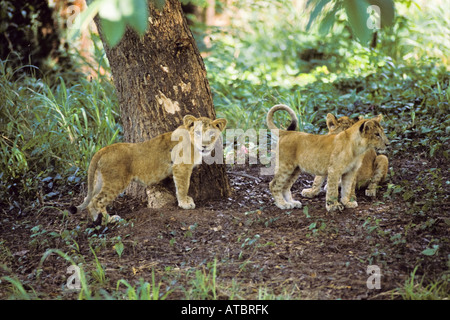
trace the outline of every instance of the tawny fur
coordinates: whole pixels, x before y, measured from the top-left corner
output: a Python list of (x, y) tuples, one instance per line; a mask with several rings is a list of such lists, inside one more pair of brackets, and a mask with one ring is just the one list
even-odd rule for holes
[[(385, 180), (387, 175), (389, 162), (387, 157), (384, 155), (377, 155), (376, 150), (373, 148), (367, 150), (363, 158), (362, 163), (356, 175), (356, 188), (360, 188), (367, 187), (365, 194), (371, 197), (375, 197), (379, 184)], [(338, 118), (329, 113), (326, 119), (327, 126), (329, 130), (329, 134), (337, 134), (349, 128), (358, 121), (357, 119), (352, 119), (345, 116)], [(325, 176), (316, 176), (313, 183), (312, 187), (307, 189), (302, 190), (302, 196), (310, 198), (315, 197), (320, 191), (322, 185), (326, 178)], [(358, 119), (361, 120), (363, 116)]]
[[(375, 118), (360, 120), (349, 128), (337, 134), (331, 135), (317, 135), (300, 132), (279, 130), (279, 152), (274, 177), (270, 184), (270, 189), (276, 204), (280, 209), (301, 208), (301, 202), (295, 201), (292, 197), (290, 189), (302, 171), (315, 175), (328, 176), (328, 187), (326, 197), (326, 209), (330, 212), (344, 209), (344, 207), (353, 208), (357, 206), (354, 189), (356, 181), (355, 176), (363, 160), (365, 152), (372, 148), (384, 149), (389, 143), (379, 123), (382, 117), (381, 115)], [(278, 105), (268, 111), (267, 122), (269, 128), (273, 129), (273, 113), (278, 110), (286, 110), (292, 117), (293, 111), (288, 106)], [(341, 194), (340, 203), (338, 199), (338, 189), (339, 181), (341, 181)]]
[[(205, 117), (196, 118), (190, 115), (183, 117), (183, 124), (174, 131), (163, 134), (142, 143), (118, 143), (102, 148), (92, 158), (88, 171), (88, 190), (87, 195), (83, 203), (76, 207), (72, 206), (68, 211), (75, 213), (87, 207), (94, 221), (100, 213), (107, 217), (106, 207), (128, 186), (131, 181), (136, 181), (146, 186), (158, 183), (169, 176), (173, 176), (178, 204), (183, 209), (195, 209), (194, 201), (188, 194), (192, 170), (196, 165), (199, 154), (205, 155), (211, 151), (227, 123), (226, 119), (211, 120)], [(188, 147), (191, 151), (191, 161), (177, 162), (173, 163), (172, 151), (176, 146), (180, 146), (179, 135), (174, 139), (172, 134), (188, 132), (190, 141)]]

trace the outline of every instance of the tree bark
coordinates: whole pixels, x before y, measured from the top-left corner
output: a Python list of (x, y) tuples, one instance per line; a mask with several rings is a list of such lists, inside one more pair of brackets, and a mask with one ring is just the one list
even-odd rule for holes
[[(125, 142), (140, 142), (173, 130), (181, 124), (184, 115), (191, 114), (197, 117), (204, 116), (215, 119), (215, 112), (210, 87), (206, 75), (206, 70), (194, 39), (182, 11), (180, 2), (176, 0), (166, 0), (164, 10), (159, 12), (149, 0), (149, 28), (142, 38), (133, 30), (128, 27), (119, 45), (111, 48), (103, 41), (110, 66), (119, 101)], [(230, 196), (231, 190), (224, 165), (215, 164), (211, 165), (202, 164), (192, 174), (189, 194), (196, 202)], [(174, 194), (173, 184), (169, 181), (165, 181), (158, 187), (146, 192), (150, 195), (158, 192), (154, 190), (169, 189)], [(127, 193), (139, 198), (145, 195), (142, 189), (135, 184), (127, 189)], [(153, 206), (158, 207), (164, 205), (164, 201)], [(97, 22), (100, 34), (103, 38), (100, 26)]]

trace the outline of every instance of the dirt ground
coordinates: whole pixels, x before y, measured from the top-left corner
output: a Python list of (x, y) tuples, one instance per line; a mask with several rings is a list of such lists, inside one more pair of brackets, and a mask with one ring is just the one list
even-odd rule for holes
[[(13, 276), (18, 278), (28, 292), (34, 292), (42, 299), (75, 299), (79, 296), (64, 289), (69, 263), (56, 253), (42, 260), (45, 251), (52, 247), (70, 254), (76, 262), (91, 266), (89, 271), (96, 270), (91, 248), (96, 248), (96, 255), (104, 270), (106, 279), (100, 287), (109, 292), (116, 290), (117, 281), (124, 279), (133, 286), (141, 279), (151, 282), (153, 270), (157, 282), (161, 282), (161, 292), (170, 291), (167, 299), (184, 299), (193, 280), (194, 270), (203, 270), (204, 275), (211, 271), (211, 265), (216, 260), (217, 299), (261, 299), (261, 292), (270, 293), (272, 297), (281, 297), (297, 299), (385, 299), (400, 298), (394, 289), (401, 287), (417, 265), (417, 277), (425, 274), (428, 280), (438, 279), (448, 268), (448, 217), (449, 205), (444, 203), (433, 218), (433, 225), (425, 226), (430, 217), (420, 217), (407, 214), (408, 203), (383, 198), (384, 185), (375, 200), (367, 198), (362, 190), (358, 194), (359, 207), (334, 214), (326, 214), (324, 191), (315, 199), (303, 199), (300, 194), (302, 189), (311, 185), (313, 177), (303, 174), (293, 187), (293, 197), (303, 202), (303, 209), (279, 210), (274, 204), (267, 186), (273, 176), (259, 176), (259, 167), (235, 166), (227, 169), (234, 192), (231, 198), (196, 204), (197, 209), (188, 211), (173, 207), (158, 210), (146, 208), (125, 196), (115, 201), (109, 213), (121, 215), (124, 222), (94, 231), (87, 229), (88, 223), (85, 215), (72, 215), (62, 218), (63, 208), (71, 202), (70, 198), (62, 199), (18, 218), (3, 211), (1, 215), (0, 252), (0, 276)], [(368, 289), (368, 265), (376, 265), (381, 272), (380, 289)], [(0, 285), (0, 299), (7, 299), (11, 293), (9, 283), (3, 281)], [(438, 252), (425, 256), (422, 251), (431, 247), (436, 239), (440, 239)], [(115, 245), (119, 240), (124, 244), (121, 256), (117, 253)], [(411, 178), (418, 173), (410, 170)], [(393, 162), (394, 168), (402, 164)]]

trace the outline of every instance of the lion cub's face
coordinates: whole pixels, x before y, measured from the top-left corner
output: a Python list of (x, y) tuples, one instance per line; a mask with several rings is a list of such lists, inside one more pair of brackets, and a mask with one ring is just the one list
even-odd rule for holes
[(195, 118), (194, 116), (188, 115), (183, 118), (184, 125), (189, 131), (190, 138), (193, 142), (194, 146), (201, 154), (206, 155), (210, 153), (214, 148), (214, 146), (221, 133), (225, 129), (227, 122), (227, 120), (223, 118), (214, 120), (212, 120), (206, 117)]
[(349, 128), (359, 120), (363, 119), (362, 115), (357, 119), (353, 119), (346, 116), (340, 117), (341, 118), (336, 118), (333, 114), (329, 113), (327, 115), (326, 122), (329, 132), (329, 134), (337, 134)]
[(359, 129), (363, 138), (367, 139), (367, 144), (371, 146), (380, 151), (385, 151), (386, 146), (390, 144), (385, 134), (383, 129), (380, 124), (383, 117), (380, 115), (376, 117), (367, 121), (363, 121)]
[[(363, 138), (366, 138), (368, 144), (381, 151), (385, 149), (389, 142), (380, 123), (383, 118), (381, 114), (376, 117), (372, 119), (362, 122), (359, 129)], [(337, 134), (349, 128), (353, 125), (359, 121), (364, 119), (363, 115), (356, 119), (352, 119), (346, 116), (341, 117), (337, 119), (333, 114), (329, 113), (326, 120), (327, 126), (329, 130), (329, 134)]]

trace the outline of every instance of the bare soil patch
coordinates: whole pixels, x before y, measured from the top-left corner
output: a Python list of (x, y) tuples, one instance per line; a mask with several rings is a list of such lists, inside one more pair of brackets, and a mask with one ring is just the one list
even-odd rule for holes
[[(157, 283), (161, 283), (160, 293), (170, 292), (167, 299), (184, 299), (192, 293), (198, 269), (205, 276), (212, 274), (214, 260), (218, 299), (258, 299), (263, 292), (268, 297), (303, 299), (385, 299), (398, 298), (394, 290), (402, 285), (414, 268), (418, 265), (417, 276), (424, 275), (430, 282), (448, 270), (448, 204), (441, 202), (433, 213), (422, 216), (408, 214), (409, 203), (382, 197), (387, 187), (383, 186), (375, 200), (367, 198), (362, 191), (358, 193), (358, 208), (346, 210), (337, 214), (326, 214), (324, 191), (315, 199), (303, 199), (300, 194), (302, 189), (311, 185), (313, 177), (304, 175), (293, 186), (293, 196), (303, 202), (303, 209), (281, 210), (274, 206), (268, 187), (272, 176), (260, 176), (258, 167), (237, 166), (227, 168), (234, 192), (232, 197), (218, 201), (196, 203), (197, 209), (188, 211), (173, 207), (157, 210), (149, 209), (125, 196), (115, 201), (109, 213), (119, 215), (125, 220), (117, 225), (109, 225), (98, 230), (90, 229), (85, 215), (72, 215), (62, 218), (62, 210), (72, 199), (62, 201), (18, 217), (4, 211), (1, 215), (0, 238), (0, 276), (13, 276), (19, 279), (26, 290), (44, 299), (76, 299), (78, 294), (65, 290), (69, 262), (54, 253), (42, 261), (43, 254), (50, 248), (60, 249), (85, 267), (93, 287), (103, 288), (107, 293), (115, 292), (119, 279), (125, 279), (130, 285), (137, 285), (141, 279), (151, 282), (153, 271)], [(368, 275), (366, 271), (369, 265), (377, 265), (381, 271), (381, 289), (368, 289), (367, 284)], [(92, 276), (95, 266), (94, 250), (106, 276), (101, 284)], [(11, 293), (10, 284), (4, 280), (0, 285), (0, 299), (6, 299)], [(440, 248), (432, 255), (424, 255), (423, 250), (430, 248), (437, 238)], [(123, 242), (123, 251), (119, 257), (115, 246), (119, 242)]]

